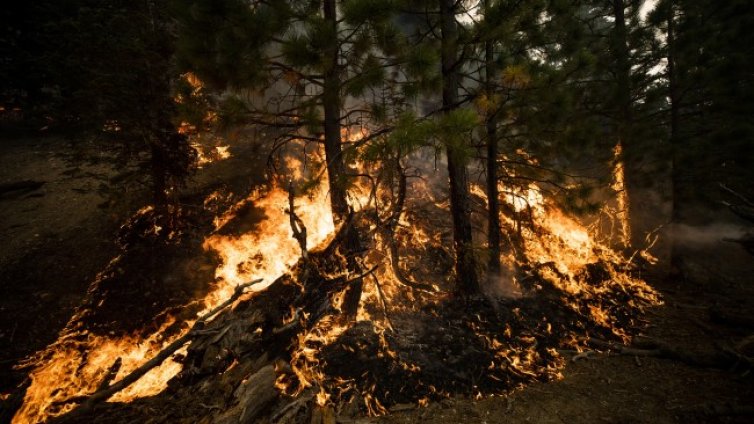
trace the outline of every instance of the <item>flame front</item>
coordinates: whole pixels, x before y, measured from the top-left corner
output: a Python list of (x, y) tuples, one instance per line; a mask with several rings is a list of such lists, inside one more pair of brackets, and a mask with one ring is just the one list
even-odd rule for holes
[[(165, 338), (165, 330), (175, 323), (169, 319), (157, 332), (146, 338), (135, 335), (123, 337), (98, 336), (76, 328), (79, 316), (75, 316), (55, 343), (30, 361), (34, 368), (30, 375), (31, 383), (26, 392), (23, 404), (14, 417), (13, 423), (38, 423), (70, 411), (75, 405), (74, 401), (94, 392), (117, 358), (121, 358), (122, 363), (116, 377), (111, 381), (116, 382), (144, 363), (173, 341), (185, 334), (193, 322), (184, 323), (182, 332)], [(300, 248), (293, 238), (287, 213), (288, 195), (284, 190), (275, 187), (263, 196), (253, 195), (239, 203), (250, 203), (264, 211), (265, 218), (252, 232), (238, 236), (212, 235), (205, 240), (204, 247), (216, 251), (223, 261), (216, 271), (217, 283), (203, 300), (204, 308), (197, 315), (203, 315), (230, 297), (237, 285), (258, 278), (264, 279), (263, 283), (250, 287), (256, 291), (263, 290), (300, 258)], [(302, 196), (296, 200), (296, 212), (304, 222), (308, 230), (307, 245), (314, 248), (325, 240), (335, 231), (325, 188), (316, 188), (307, 196)], [(127, 388), (111, 398), (112, 402), (128, 402), (137, 398), (158, 394), (167, 387), (167, 382), (183, 369), (180, 363), (168, 359)], [(229, 222), (240, 205), (236, 205), (229, 213), (216, 221), (223, 224)], [(327, 182), (323, 181), (321, 187), (327, 187)]]
[[(120, 358), (121, 365), (113, 381), (118, 381), (169, 344), (172, 340), (163, 337), (163, 331), (175, 322), (168, 320), (159, 331), (144, 339), (136, 335), (125, 337), (96, 336), (86, 332), (69, 332), (48, 348), (37, 361), (37, 366), (30, 375), (31, 384), (27, 390), (23, 405), (13, 419), (13, 423), (37, 423), (70, 411), (76, 405), (68, 401), (90, 394), (95, 391), (99, 383), (103, 381), (116, 359)], [(126, 389), (113, 396), (110, 401), (128, 402), (138, 397), (150, 396), (159, 393), (166, 388), (167, 382), (181, 370), (181, 364), (168, 359), (162, 365), (152, 369), (144, 376)]]
[[(540, 276), (549, 281), (571, 299), (573, 310), (586, 310), (593, 322), (613, 330), (617, 337), (627, 336), (611, 322), (611, 314), (598, 303), (582, 305), (572, 299), (596, 298), (604, 287), (591, 287), (578, 277), (588, 265), (603, 261), (610, 276), (610, 284), (628, 286), (640, 292), (644, 301), (658, 301), (655, 292), (642, 281), (633, 278), (614, 264), (626, 263), (619, 255), (596, 240), (591, 230), (568, 216), (544, 198), (536, 185), (511, 190), (499, 189), (514, 216), (500, 215), (508, 228), (519, 228), (523, 252), (504, 258), (511, 267), (526, 264), (540, 266)], [(77, 329), (75, 316), (58, 341), (34, 359), (35, 368), (30, 375), (31, 382), (22, 407), (14, 418), (15, 423), (41, 422), (74, 408), (74, 400), (95, 391), (116, 358), (121, 358), (122, 364), (114, 382), (122, 378), (186, 332), (192, 323), (187, 323), (179, 333), (165, 338), (165, 330), (174, 323), (170, 320), (158, 331), (145, 339), (135, 335), (119, 338), (93, 335)], [(448, 200), (435, 197), (435, 188), (418, 178), (412, 186), (412, 202), (430, 205), (441, 218), (414, 215), (422, 206), (407, 207), (397, 217), (398, 225), (393, 234), (382, 234), (375, 224), (369, 229), (373, 247), (364, 259), (364, 269), (376, 267), (371, 279), (364, 280), (356, 321), (370, 321), (379, 341), (378, 354), (395, 361), (403, 369), (418, 373), (422, 370), (415, 364), (403, 361), (389, 344), (385, 334), (393, 329), (387, 312), (408, 311), (419, 306), (419, 300), (439, 298), (440, 281), (425, 283), (421, 293), (406, 285), (396, 273), (402, 263), (391, 264), (395, 250), (391, 243), (399, 243), (407, 251), (405, 260), (420, 262), (419, 254), (409, 252), (430, 245), (438, 247), (448, 244), (432, 221), (447, 219)], [(216, 252), (222, 262), (215, 272), (215, 285), (203, 299), (201, 315), (225, 301), (239, 284), (262, 278), (263, 282), (251, 287), (252, 292), (264, 290), (294, 265), (301, 256), (300, 246), (293, 236), (288, 213), (289, 193), (277, 186), (262, 194), (256, 193), (237, 203), (215, 220), (216, 230), (221, 229), (244, 211), (259, 211), (265, 217), (249, 231), (240, 235), (226, 235), (217, 231), (205, 239), (203, 248)], [(327, 377), (320, 354), (323, 348), (336, 340), (351, 327), (335, 313), (323, 317), (297, 338), (292, 347), (289, 372), (281, 371), (276, 386), (285, 393), (296, 394), (309, 388), (320, 406), (333, 401), (333, 397), (356, 387), (355, 381)], [(295, 211), (307, 228), (307, 246), (311, 249), (326, 243), (335, 231), (325, 180), (318, 187), (295, 199)], [(513, 346), (479, 333), (496, 357), (491, 367), (505, 366), (522, 376), (531, 375), (530, 364), (543, 362), (534, 348)], [(159, 393), (182, 368), (176, 361), (168, 360), (110, 400), (126, 401)], [(372, 187), (355, 185), (349, 189), (351, 204), (356, 210), (368, 206), (378, 207), (376, 198), (388, 197), (383, 186), (375, 194)], [(382, 414), (387, 411), (372, 389), (362, 389), (360, 395), (369, 414)], [(302, 161), (293, 157), (285, 157), (290, 177), (298, 180), (304, 178)], [(343, 301), (344, 292), (332, 294), (331, 303), (337, 311)], [(367, 135), (364, 129), (353, 133), (346, 132), (343, 138), (354, 141)], [(521, 226), (518, 215), (529, 217), (537, 226)], [(472, 184), (472, 193), (486, 199), (482, 188)], [(289, 320), (300, 319), (298, 311), (291, 309)], [(430, 386), (434, 395), (441, 393)]]

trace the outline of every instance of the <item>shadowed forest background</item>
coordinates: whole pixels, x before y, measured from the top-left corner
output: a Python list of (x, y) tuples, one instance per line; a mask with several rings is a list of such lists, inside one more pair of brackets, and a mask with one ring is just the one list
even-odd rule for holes
[(419, 422), (750, 422), (752, 418), (754, 201), (753, 6), (744, 0), (573, 0), (375, 0), (265, 1), (229, 0), (41, 1), (3, 8), (0, 17), (0, 422), (267, 422), (284, 423)]

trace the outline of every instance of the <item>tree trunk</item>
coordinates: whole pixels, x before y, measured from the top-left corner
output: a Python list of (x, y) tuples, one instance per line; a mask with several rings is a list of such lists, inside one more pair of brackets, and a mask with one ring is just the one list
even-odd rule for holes
[[(472, 243), (472, 231), (469, 204), (469, 192), (465, 160), (461, 152), (449, 145), (447, 151), (450, 192), (450, 202), (453, 225), (454, 244), (455, 250), (456, 291), (462, 295), (475, 293), (479, 291), (479, 284), (476, 274), (476, 269)], [(441, 22), (441, 30), (442, 88), (444, 113), (448, 113), (450, 109), (457, 107), (458, 99), (459, 74), (457, 60), (458, 29), (455, 18), (456, 0), (440, 0)]]
[(169, 200), (167, 190), (167, 179), (168, 181), (167, 171), (165, 166), (166, 156), (160, 143), (151, 142), (151, 160), (152, 194), (154, 205), (156, 215), (161, 226), (168, 228), (171, 226), (171, 220), (169, 214)]
[[(497, 168), (498, 145), (497, 134), (497, 107), (487, 111), (486, 129), (487, 139), (487, 158), (486, 175), (488, 206), (488, 247), (490, 251), (489, 266), (489, 278), (496, 278), (500, 270), (500, 256), (501, 252), (500, 241), (500, 235), (501, 229), (499, 211), (498, 177)], [(491, 103), (494, 95), (494, 49), (493, 42), (489, 40), (485, 42), (485, 89), (488, 99)], [(485, 13), (488, 13), (490, 0), (485, 0), (484, 5)]]
[(336, 222), (344, 220), (348, 213), (345, 185), (345, 171), (341, 147), (340, 120), (340, 78), (338, 68), (339, 45), (336, 39), (337, 27), (336, 0), (323, 0), (323, 7), (324, 18), (332, 30), (333, 38), (324, 53), (327, 59), (327, 66), (324, 73), (323, 101), (324, 115), (324, 132), (325, 154), (329, 183), (330, 195), (333, 217)]
[(620, 211), (619, 216), (621, 223), (621, 248), (628, 250), (632, 245), (635, 237), (631, 220), (636, 214), (632, 213), (634, 200), (635, 184), (633, 184), (638, 167), (636, 163), (636, 156), (633, 151), (634, 147), (630, 136), (631, 132), (632, 112), (629, 52), (626, 24), (624, 0), (613, 0), (613, 10), (615, 21), (613, 44), (613, 53), (616, 66), (618, 113), (616, 125), (616, 189), (618, 193)]
[[(668, 1), (667, 39), (668, 58), (667, 69), (670, 106), (670, 132), (672, 197), (671, 204), (671, 223), (674, 227), (680, 223), (682, 218), (681, 207), (683, 195), (682, 180), (680, 175), (682, 168), (679, 158), (680, 149), (678, 136), (680, 115), (678, 85), (676, 66), (675, 41), (675, 13), (673, 1)], [(670, 258), (671, 272), (675, 274), (680, 273), (681, 267), (680, 246), (676, 243), (674, 233), (671, 237), (671, 249)], [(671, 231), (676, 231), (671, 226)]]

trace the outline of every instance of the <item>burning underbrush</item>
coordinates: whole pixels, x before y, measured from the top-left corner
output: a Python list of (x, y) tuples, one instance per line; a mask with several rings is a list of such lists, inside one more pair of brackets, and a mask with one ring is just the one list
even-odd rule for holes
[[(32, 360), (31, 385), (14, 422), (36, 422), (67, 413), (60, 419), (81, 422), (134, 422), (310, 422), (313, 416), (351, 416), (384, 414), (401, 403), (422, 405), (451, 396), (479, 397), (504, 394), (528, 382), (558, 379), (563, 362), (562, 350), (579, 350), (588, 337), (625, 342), (642, 327), (642, 308), (660, 302), (655, 292), (634, 274), (630, 262), (597, 241), (587, 229), (546, 202), (533, 185), (508, 199), (509, 216), (503, 217), (510, 244), (504, 256), (505, 273), (489, 278), (487, 294), (463, 298), (452, 295), (451, 235), (446, 200), (435, 197), (426, 180), (418, 179), (402, 189), (399, 202), (368, 188), (351, 203), (364, 205), (338, 226), (333, 226), (326, 191), (319, 187), (296, 197), (276, 185), (236, 202), (224, 201), (228, 211), (201, 225), (209, 229), (204, 237), (186, 236), (181, 254), (143, 250), (147, 268), (130, 254), (113, 262), (58, 342)], [(90, 402), (162, 353), (165, 359), (133, 384), (96, 405)], [(121, 298), (132, 298), (133, 308), (108, 315), (102, 311), (119, 307), (110, 293), (127, 278), (132, 289), (120, 292)], [(128, 270), (141, 267), (141, 276), (171, 274), (161, 282), (134, 280)], [(152, 289), (170, 302), (143, 301)], [(387, 215), (375, 206), (381, 199), (383, 205), (400, 205)], [(132, 240), (129, 252), (138, 252), (146, 241)], [(240, 284), (259, 279), (243, 293), (236, 289)], [(154, 229), (143, 216), (133, 223)]]
[[(380, 312), (376, 306), (370, 316), (384, 319), (359, 321), (333, 331), (333, 323), (314, 328), (315, 336), (303, 338), (293, 352), (292, 371), (286, 368), (277, 381), (290, 394), (296, 394), (306, 387), (312, 387), (321, 395), (317, 402), (347, 409), (355, 402), (362, 413), (385, 414), (395, 405), (410, 403), (421, 405), (455, 395), (478, 397), (505, 393), (528, 382), (558, 379), (563, 361), (561, 349), (579, 350), (588, 336), (608, 340), (627, 339), (643, 325), (641, 309), (657, 301), (654, 293), (643, 284), (629, 285), (612, 280), (615, 264), (597, 262), (590, 265), (568, 285), (583, 285), (582, 291), (572, 292), (564, 289), (559, 279), (570, 278), (552, 270), (552, 263), (528, 268), (521, 283), (522, 296), (516, 299), (481, 296), (465, 299), (415, 294), (419, 300), (411, 308), (401, 304)], [(332, 338), (322, 337), (320, 333), (330, 333)]]

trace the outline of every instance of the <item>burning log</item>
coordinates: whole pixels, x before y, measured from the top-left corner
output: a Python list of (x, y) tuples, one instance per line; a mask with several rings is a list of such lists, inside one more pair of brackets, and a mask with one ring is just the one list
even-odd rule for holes
[[(100, 386), (101, 389), (91, 395), (82, 403), (67, 414), (60, 417), (57, 422), (61, 423), (68, 422), (91, 411), (98, 404), (105, 401), (118, 392), (124, 389), (135, 382), (153, 368), (159, 365), (195, 336), (196, 338), (196, 331), (202, 329), (209, 320), (238, 299), (247, 287), (260, 282), (262, 280), (256, 280), (238, 286), (230, 298), (218, 306), (196, 321), (192, 329), (183, 336), (178, 338), (160, 352), (153, 358), (145, 363), (117, 382), (111, 385), (108, 384), (109, 374)], [(112, 372), (115, 363), (111, 368), (109, 372)]]
[[(324, 317), (339, 314), (333, 300), (336, 294), (340, 294), (352, 284), (372, 274), (375, 268), (351, 278), (341, 271), (348, 265), (344, 254), (348, 241), (347, 228), (342, 227), (329, 245), (321, 251), (309, 253), (307, 264), (302, 258), (292, 271), (273, 281), (266, 290), (239, 302), (199, 329), (190, 331), (194, 336), (183, 361), (185, 369), (171, 383), (176, 399), (193, 399), (201, 393), (202, 399), (213, 399), (208, 402), (190, 402), (172, 410), (196, 409), (194, 413), (211, 417), (212, 422), (236, 422), (240, 419), (253, 422), (264, 411), (279, 398), (279, 390), (275, 388), (278, 374), (291, 366), (280, 367), (276, 358), (289, 359), (296, 339), (309, 331)], [(75, 413), (80, 418), (91, 409)], [(300, 279), (306, 274), (306, 280)]]

